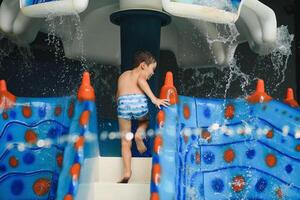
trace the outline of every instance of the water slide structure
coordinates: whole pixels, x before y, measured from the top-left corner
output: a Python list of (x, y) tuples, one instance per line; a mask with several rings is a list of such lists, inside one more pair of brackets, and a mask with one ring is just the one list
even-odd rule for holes
[[(104, 200), (122, 199), (126, 200), (221, 199), (300, 199), (299, 165), (300, 159), (300, 114), (299, 105), (294, 98), (292, 89), (288, 89), (284, 103), (274, 100), (265, 92), (263, 80), (259, 80), (255, 92), (245, 99), (203, 99), (178, 95), (174, 85), (172, 73), (167, 73), (165, 83), (160, 91), (160, 97), (169, 99), (172, 105), (159, 111), (154, 122), (155, 136), (146, 141), (149, 150), (144, 155), (132, 158), (132, 175), (129, 184), (116, 184), (122, 175), (122, 159), (113, 152), (120, 144), (119, 140), (102, 140), (103, 133), (118, 132), (117, 120), (96, 119), (95, 94), (90, 82), (89, 75), (86, 71), (83, 75), (82, 83), (76, 96), (45, 98), (31, 98), (17, 97), (9, 92), (4, 79), (0, 83), (0, 200), (48, 199), (69, 200), (75, 199)], [(80, 59), (84, 45), (86, 59), (100, 63), (121, 67), (122, 72), (132, 66), (129, 61), (133, 52), (142, 47), (159, 57), (159, 50), (169, 50), (174, 53), (179, 67), (186, 67), (229, 64), (239, 43), (248, 42), (251, 50), (261, 55), (269, 54), (276, 40), (277, 26), (274, 11), (257, 0), (205, 1), (175, 0), (56, 0), (3, 0), (0, 4), (0, 31), (20, 46), (26, 46), (36, 39), (38, 32), (53, 33), (61, 39), (66, 57), (73, 59)], [(56, 29), (50, 30), (49, 21), (52, 17), (74, 15), (80, 18), (78, 22), (86, 35), (78, 40), (69, 40), (70, 30), (55, 23)], [(218, 37), (227, 26), (234, 26), (239, 33), (238, 37), (230, 44), (221, 42)], [(207, 36), (212, 43), (208, 45)], [(157, 112), (151, 108), (152, 114)], [(133, 149), (133, 156), (137, 155)]]
[(77, 97), (44, 98), (26, 98), (16, 97), (7, 90), (5, 81), (1, 81), (1, 110), (0, 188), (1, 199), (102, 199), (164, 199), (226, 199), (230, 197), (234, 199), (298, 199), (300, 192), (299, 174), (300, 150), (300, 114), (299, 105), (294, 98), (292, 89), (288, 89), (284, 103), (274, 100), (264, 92), (264, 81), (259, 80), (256, 91), (246, 99), (203, 99), (178, 95), (174, 86), (172, 73), (168, 72), (160, 94), (160, 98), (169, 98), (172, 105), (158, 112), (156, 134), (153, 144), (153, 158), (133, 158), (133, 175), (129, 184), (116, 184), (121, 175), (121, 158), (100, 156), (94, 93), (89, 81), (89, 74), (85, 72)]

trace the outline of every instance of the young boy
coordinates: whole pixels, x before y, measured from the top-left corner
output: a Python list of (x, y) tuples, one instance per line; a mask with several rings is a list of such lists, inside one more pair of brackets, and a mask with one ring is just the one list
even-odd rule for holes
[(154, 57), (149, 52), (145, 51), (140, 51), (135, 54), (134, 59), (134, 65), (132, 70), (129, 70), (122, 73), (118, 80), (117, 99), (119, 128), (120, 128), (121, 139), (122, 149), (122, 153), (124, 168), (124, 172), (122, 180), (118, 183), (128, 183), (131, 176), (131, 147), (132, 143), (131, 122), (132, 119), (138, 120), (138, 127), (134, 137), (138, 150), (142, 155), (147, 149), (143, 141), (143, 135), (145, 134), (148, 124), (147, 114), (148, 110), (147, 99), (146, 94), (152, 102), (154, 104), (159, 108), (162, 106), (169, 106), (168, 100), (164, 99), (160, 99), (155, 96), (151, 90), (147, 82), (154, 73), (157, 63)]

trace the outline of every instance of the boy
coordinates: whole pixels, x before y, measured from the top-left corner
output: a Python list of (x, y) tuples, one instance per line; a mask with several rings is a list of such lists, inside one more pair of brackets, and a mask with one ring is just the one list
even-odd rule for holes
[(118, 183), (128, 183), (131, 176), (131, 147), (132, 143), (131, 122), (132, 119), (138, 120), (138, 127), (134, 137), (138, 150), (142, 155), (147, 149), (143, 141), (143, 135), (145, 134), (148, 124), (147, 116), (148, 110), (147, 99), (146, 94), (154, 104), (159, 108), (162, 106), (169, 106), (168, 100), (164, 99), (160, 99), (155, 96), (151, 90), (147, 82), (154, 73), (157, 63), (154, 57), (149, 52), (145, 51), (140, 51), (135, 54), (134, 59), (134, 65), (132, 70), (129, 70), (122, 73), (118, 80), (117, 98), (118, 114), (118, 118), (121, 137), (122, 150), (122, 154), (124, 167), (124, 172), (122, 180)]

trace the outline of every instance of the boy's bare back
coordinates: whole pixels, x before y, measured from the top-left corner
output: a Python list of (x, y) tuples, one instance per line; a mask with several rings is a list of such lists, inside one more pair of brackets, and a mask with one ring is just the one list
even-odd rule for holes
[(140, 75), (139, 73), (136, 73), (132, 70), (128, 70), (130, 71), (124, 71), (126, 72), (122, 73), (118, 80), (118, 96), (121, 96), (129, 94), (144, 94), (144, 93), (138, 84), (138, 80)]

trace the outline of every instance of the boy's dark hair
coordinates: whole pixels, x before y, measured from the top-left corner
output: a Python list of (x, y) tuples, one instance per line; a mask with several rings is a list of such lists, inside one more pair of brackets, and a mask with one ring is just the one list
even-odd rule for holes
[(146, 51), (137, 51), (134, 56), (134, 60), (133, 67), (135, 68), (139, 66), (140, 64), (140, 63), (144, 62), (148, 65), (153, 64), (151, 63), (155, 63), (157, 62), (155, 58), (150, 52)]

